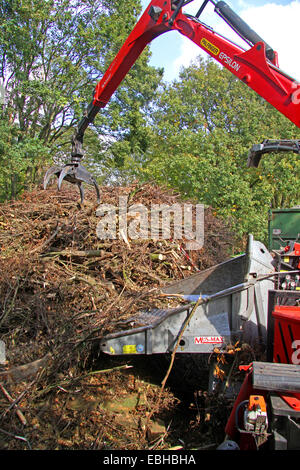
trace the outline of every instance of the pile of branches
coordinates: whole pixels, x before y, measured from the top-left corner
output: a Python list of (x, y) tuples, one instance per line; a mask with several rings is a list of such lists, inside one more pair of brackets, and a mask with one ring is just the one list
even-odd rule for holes
[[(0, 370), (0, 382), (17, 383), (32, 379), (37, 397), (42, 389), (50, 391), (61, 375), (75, 374), (85, 369), (90, 360), (95, 345), (101, 336), (115, 329), (119, 322), (141, 310), (164, 305), (170, 306), (171, 300), (159, 295), (160, 289), (169, 282), (180, 279), (225, 260), (234, 252), (236, 241), (228, 225), (222, 220), (217, 218), (212, 209), (205, 209), (205, 244), (200, 250), (186, 251), (184, 241), (144, 238), (131, 240), (125, 232), (114, 239), (102, 239), (96, 234), (99, 220), (93, 194), (88, 192), (84, 206), (78, 204), (78, 193), (70, 187), (58, 193), (56, 189), (45, 191), (41, 190), (25, 193), (20, 200), (0, 205), (0, 337), (7, 347), (7, 362)], [(134, 184), (127, 187), (112, 187), (102, 188), (102, 203), (118, 207), (120, 196), (126, 197), (127, 205), (142, 204), (149, 209), (152, 204), (166, 204), (183, 203), (178, 195), (151, 184), (140, 186)]]

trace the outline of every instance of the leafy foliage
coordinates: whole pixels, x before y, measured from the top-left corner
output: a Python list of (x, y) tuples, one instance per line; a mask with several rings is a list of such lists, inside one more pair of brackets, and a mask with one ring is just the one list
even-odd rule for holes
[(269, 155), (264, 157), (258, 169), (247, 168), (247, 154), (252, 145), (268, 138), (297, 138), (297, 128), (244, 84), (238, 81), (226, 69), (221, 69), (212, 61), (199, 58), (198, 62), (182, 70), (179, 80), (167, 85), (157, 98), (155, 111), (152, 115), (152, 144), (140, 165), (138, 172), (146, 179), (153, 179), (178, 190), (187, 197), (212, 206), (219, 215), (232, 219), (239, 235), (251, 232), (262, 240), (266, 240), (268, 211), (272, 207), (289, 207), (300, 202), (299, 183), (300, 164), (298, 155), (291, 154)]

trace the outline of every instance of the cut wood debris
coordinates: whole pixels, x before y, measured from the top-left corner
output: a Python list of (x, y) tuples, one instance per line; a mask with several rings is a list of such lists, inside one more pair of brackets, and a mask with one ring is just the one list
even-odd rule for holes
[[(159, 295), (161, 287), (173, 280), (181, 279), (225, 260), (234, 252), (236, 241), (228, 225), (207, 207), (204, 212), (204, 245), (202, 249), (187, 251), (185, 240), (175, 240), (172, 231), (169, 239), (133, 238), (124, 229), (124, 214), (113, 213), (115, 227), (121, 227), (120, 235), (112, 239), (99, 239), (99, 214), (92, 195), (87, 192), (85, 205), (77, 204), (78, 193), (69, 189), (60, 191), (50, 189), (24, 193), (21, 199), (0, 205), (0, 338), (6, 345), (6, 363), (0, 366), (0, 448), (11, 449), (33, 448), (39, 449), (150, 449), (149, 434), (142, 427), (154, 407), (160, 386), (133, 375), (136, 368), (118, 364), (111, 364), (112, 359), (97, 357), (97, 342), (101, 336), (114, 330), (117, 324), (146, 308), (177, 305), (185, 300)], [(164, 205), (184, 204), (179, 195), (151, 184), (141, 185), (133, 184), (127, 187), (103, 187), (101, 193), (101, 204), (117, 207), (122, 196), (128, 207), (142, 205), (149, 209), (155, 204)], [(170, 420), (170, 413), (178, 406), (178, 399), (167, 387), (161, 391), (159, 408), (153, 419), (160, 420), (165, 414)], [(139, 397), (135, 407), (121, 413), (109, 410), (104, 405), (107, 401), (118, 400), (133, 392)], [(172, 447), (172, 425), (159, 441), (162, 448)], [(16, 406), (9, 408), (8, 395), (11, 404), (21, 396)], [(102, 365), (103, 373), (88, 373), (98, 369)], [(24, 418), (22, 422), (15, 417), (15, 411)], [(129, 221), (135, 219), (130, 212)], [(211, 444), (205, 440), (201, 445)]]

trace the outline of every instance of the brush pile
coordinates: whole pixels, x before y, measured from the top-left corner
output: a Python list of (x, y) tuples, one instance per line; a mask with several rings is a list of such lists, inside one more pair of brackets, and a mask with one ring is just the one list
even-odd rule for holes
[[(113, 239), (99, 239), (99, 223), (101, 219), (93, 202), (93, 193), (85, 195), (87, 202), (82, 206), (78, 205), (78, 192), (68, 189), (60, 192), (53, 190), (38, 190), (24, 194), (20, 200), (0, 205), (0, 339), (6, 344), (6, 363), (0, 365), (0, 447), (10, 449), (32, 448), (37, 449), (147, 449), (155, 437), (144, 431), (148, 428), (144, 421), (154, 405), (158, 390), (133, 376), (127, 364), (102, 370), (96, 375), (94, 355), (99, 337), (113, 330), (120, 321), (142, 309), (164, 305), (167, 300), (158, 295), (159, 289), (170, 281), (183, 278), (227, 259), (234, 251), (236, 241), (228, 226), (214, 215), (212, 208), (205, 209), (204, 226), (205, 239), (203, 248), (186, 252), (184, 240), (140, 238), (131, 238), (123, 230)], [(127, 206), (142, 205), (150, 210), (152, 204), (182, 204), (179, 195), (148, 184), (113, 188), (102, 188), (102, 203), (119, 208), (121, 195)], [(176, 405), (176, 398), (166, 390), (162, 396), (159, 413), (167, 413)], [(130, 396), (130, 411), (110, 409), (110, 404), (116, 395), (120, 403)], [(118, 227), (120, 216), (117, 211), (113, 216)], [(133, 417), (134, 424), (128, 425), (128, 413)], [(160, 439), (157, 448), (166, 444)]]

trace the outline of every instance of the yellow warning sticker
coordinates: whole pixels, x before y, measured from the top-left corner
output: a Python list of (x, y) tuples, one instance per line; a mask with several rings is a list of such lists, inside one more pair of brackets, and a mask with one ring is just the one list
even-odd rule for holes
[(133, 354), (137, 353), (136, 346), (137, 345), (124, 345), (123, 348), (123, 354)]
[(209, 51), (214, 55), (216, 56), (218, 55), (220, 51), (218, 47), (217, 47), (206, 39), (204, 38), (202, 38), (200, 42), (203, 47)]
[(289, 262), (289, 257), (284, 257), (284, 262)]

